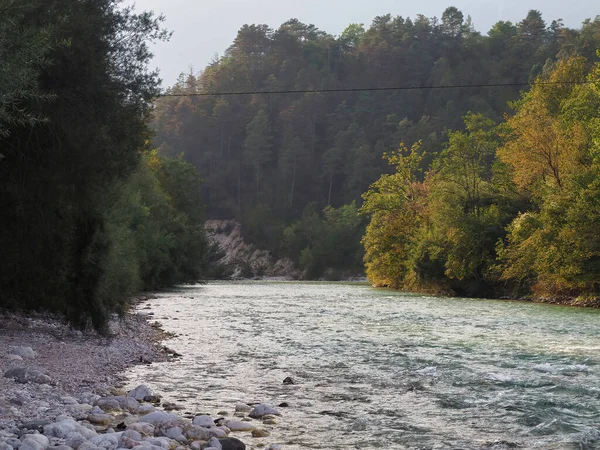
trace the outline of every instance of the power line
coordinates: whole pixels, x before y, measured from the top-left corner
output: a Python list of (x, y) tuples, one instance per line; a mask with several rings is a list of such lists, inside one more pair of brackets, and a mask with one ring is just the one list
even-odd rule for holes
[(528, 83), (505, 83), (483, 84), (457, 85), (417, 86), (384, 87), (358, 88), (342, 88), (320, 89), (306, 90), (302, 89), (296, 90), (266, 91), (243, 91), (221, 92), (207, 93), (209, 92), (197, 93), (188, 93), (184, 94), (166, 93), (160, 94), (156, 97), (200, 97), (227, 96), (281, 94), (331, 93), (360, 92), (395, 91), (443, 90), (454, 89), (491, 88), (518, 87), (525, 87), (545, 85), (574, 85), (589, 84), (593, 81), (585, 80), (579, 81), (542, 82)]

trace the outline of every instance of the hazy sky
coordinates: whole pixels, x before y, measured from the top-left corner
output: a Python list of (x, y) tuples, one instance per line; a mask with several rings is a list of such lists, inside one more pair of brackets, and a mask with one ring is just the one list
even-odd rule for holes
[(367, 27), (375, 16), (387, 14), (413, 17), (420, 13), (430, 17), (440, 17), (447, 6), (454, 5), (466, 15), (471, 15), (476, 29), (485, 33), (497, 20), (509, 20), (515, 22), (522, 20), (530, 9), (539, 9), (548, 23), (555, 19), (562, 18), (566, 26), (578, 27), (584, 19), (600, 14), (599, 0), (424, 0), (420, 1), (392, 0), (151, 0), (125, 0), (126, 4), (135, 4), (137, 10), (150, 10), (166, 15), (166, 27), (175, 32), (169, 43), (160, 43), (154, 47), (155, 56), (152, 65), (159, 68), (164, 85), (172, 85), (180, 72), (188, 72), (191, 65), (197, 71), (203, 69), (216, 53), (221, 54), (229, 47), (241, 26), (247, 23), (265, 23), (274, 28), (291, 18), (296, 18), (305, 23), (310, 23), (331, 34), (339, 35), (349, 23), (364, 23)]

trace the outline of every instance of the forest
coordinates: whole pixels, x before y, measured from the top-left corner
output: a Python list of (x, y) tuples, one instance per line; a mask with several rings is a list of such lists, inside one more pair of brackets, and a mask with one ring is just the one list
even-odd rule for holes
[(125, 312), (134, 293), (209, 278), (219, 272), (203, 227), (205, 218), (239, 219), (248, 240), (278, 256), (291, 257), (310, 279), (339, 278), (365, 273), (376, 286), (472, 296), (564, 297), (597, 298), (599, 289), (600, 245), (597, 232), (600, 221), (600, 73), (596, 52), (600, 45), (600, 17), (587, 20), (577, 29), (566, 28), (559, 19), (548, 23), (537, 10), (518, 23), (500, 22), (483, 35), (461, 11), (450, 6), (440, 18), (377, 16), (369, 27), (351, 23), (339, 37), (292, 19), (274, 30), (265, 25), (243, 25), (229, 49), (199, 73), (183, 74), (175, 85), (163, 92), (157, 72), (149, 70), (151, 43), (170, 39), (161, 15), (136, 11), (112, 0), (0, 0), (0, 248), (0, 308), (42, 309), (63, 314), (77, 328), (90, 325), (104, 332), (110, 315)]
[[(243, 25), (230, 47), (199, 73), (185, 73), (156, 104), (152, 124), (159, 155), (182, 158), (197, 167), (204, 180), (203, 196), (208, 217), (240, 219), (248, 240), (279, 255), (291, 257), (310, 278), (350, 276), (365, 270), (373, 284), (409, 289), (479, 296), (576, 295), (596, 292), (597, 260), (593, 217), (583, 218), (582, 190), (593, 178), (593, 128), (598, 112), (594, 66), (600, 42), (600, 17), (586, 20), (578, 29), (565, 27), (560, 19), (547, 22), (540, 11), (531, 10), (519, 23), (497, 22), (486, 34), (477, 31), (469, 16), (451, 6), (439, 18), (377, 16), (369, 27), (352, 23), (337, 37), (292, 18), (275, 30), (265, 25)], [(568, 222), (548, 224), (554, 214)], [(254, 92), (246, 95), (210, 95), (233, 92)], [(353, 92), (322, 92), (357, 88)]]
[(153, 100), (161, 89), (157, 72), (148, 71), (149, 43), (171, 36), (162, 27), (163, 18), (146, 12), (138, 13), (111, 0), (0, 0), (0, 217), (0, 307), (42, 310), (63, 314), (74, 325), (81, 328), (91, 325), (103, 332), (112, 313), (125, 313), (133, 293), (181, 282), (195, 282), (208, 274), (200, 176), (192, 165), (180, 159), (160, 156), (150, 148), (151, 132), (148, 127)]

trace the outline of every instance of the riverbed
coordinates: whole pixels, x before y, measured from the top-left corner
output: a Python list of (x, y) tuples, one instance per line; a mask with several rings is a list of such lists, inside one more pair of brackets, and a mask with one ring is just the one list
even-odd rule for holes
[[(145, 383), (171, 401), (184, 405), (189, 412), (215, 414), (228, 406), (231, 414), (237, 401), (290, 405), (279, 408), (282, 416), (270, 432), (269, 443), (278, 442), (286, 450), (304, 449), (505, 448), (583, 449), (600, 447), (600, 311), (518, 302), (429, 297), (373, 288), (365, 284), (273, 282), (213, 282), (160, 293), (146, 303), (165, 330), (177, 335), (165, 343), (183, 356), (170, 362), (132, 367), (126, 374), (130, 386)], [(259, 445), (261, 438), (241, 437), (249, 446)], [(282, 384), (285, 377), (292, 377), (294, 385)]]

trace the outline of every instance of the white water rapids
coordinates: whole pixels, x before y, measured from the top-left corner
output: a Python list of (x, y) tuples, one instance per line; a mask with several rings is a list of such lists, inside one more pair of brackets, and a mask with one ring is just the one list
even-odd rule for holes
[[(600, 311), (515, 302), (437, 298), (374, 289), (364, 284), (248, 282), (213, 282), (158, 294), (158, 298), (147, 301), (165, 330), (178, 334), (165, 344), (183, 355), (172, 362), (133, 367), (127, 374), (131, 386), (144, 382), (167, 400), (182, 404), (188, 412), (215, 414), (223, 409), (232, 413), (236, 402), (289, 403), (290, 407), (279, 408), (283, 415), (268, 438), (252, 438), (247, 432), (235, 434), (253, 449), (261, 442), (280, 444), (284, 450), (307, 449), (428, 449), (432, 448), (489, 449), (520, 448), (575, 449), (600, 448)], [(295, 380), (294, 386), (281, 383), (288, 375)]]

